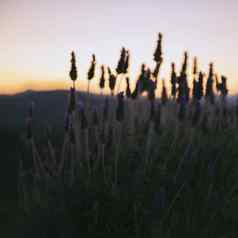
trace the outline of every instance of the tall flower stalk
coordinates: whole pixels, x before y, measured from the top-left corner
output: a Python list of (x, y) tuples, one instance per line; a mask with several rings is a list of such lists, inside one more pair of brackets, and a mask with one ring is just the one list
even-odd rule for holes
[(218, 77), (219, 76), (215, 75), (216, 83), (217, 92), (220, 93), (221, 96), (223, 101), (225, 101), (225, 99), (228, 93), (227, 84), (227, 79), (226, 77), (222, 75), (221, 78), (221, 82), (219, 82)]
[(111, 67), (108, 67), (109, 81), (109, 87), (111, 91), (111, 96), (114, 96), (114, 92), (117, 78), (116, 77), (112, 72), (110, 68)]
[(171, 85), (171, 95), (174, 101), (176, 98), (177, 88), (176, 83), (177, 85), (177, 77), (175, 69), (175, 63), (172, 63), (171, 66), (172, 69), (171, 74), (171, 81), (170, 79)]
[(127, 83), (126, 90), (126, 94), (127, 98), (130, 98), (131, 96), (130, 81), (130, 78), (128, 77), (126, 77), (126, 85)]
[(90, 83), (93, 78), (94, 78), (95, 74), (96, 62), (96, 58), (94, 53), (92, 56), (92, 59), (90, 67), (88, 71), (88, 76), (87, 74), (88, 78), (87, 76), (88, 80), (88, 95), (90, 92)]
[(130, 57), (128, 49), (127, 51), (123, 46), (121, 52), (120, 56), (116, 69), (117, 74), (118, 78), (120, 75), (120, 77), (117, 89), (117, 93), (119, 93), (121, 85), (121, 83), (124, 77), (128, 72)]
[(158, 34), (158, 38), (157, 45), (155, 51), (153, 55), (153, 60), (154, 60), (156, 64), (155, 68), (153, 72), (153, 74), (155, 81), (156, 89), (157, 87), (158, 76), (160, 69), (161, 65), (163, 61), (163, 59), (162, 54), (163, 56), (162, 47), (162, 37), (163, 37), (162, 33), (160, 33)]
[(204, 88), (203, 84), (204, 80), (204, 74), (201, 72), (199, 72), (198, 80), (199, 84), (199, 101), (204, 95)]
[(187, 74), (188, 58), (188, 54), (186, 51), (184, 54), (184, 60), (182, 66), (181, 72), (180, 75), (178, 79), (178, 102), (181, 103), (187, 103), (189, 99), (189, 90), (190, 90), (188, 86), (187, 78)]
[(193, 91), (192, 89), (193, 102), (197, 101), (198, 100), (199, 90), (199, 82), (198, 82), (196, 77), (197, 75), (197, 59), (195, 56), (193, 63), (193, 68), (192, 72), (193, 76)]
[(162, 80), (162, 86), (161, 101), (164, 106), (167, 102), (168, 100), (168, 98), (167, 89), (165, 85), (165, 80)]
[(99, 85), (101, 92), (101, 96), (103, 94), (103, 90), (105, 87), (105, 69), (103, 65), (101, 67), (101, 74), (100, 78)]
[(206, 85), (206, 99), (212, 104), (214, 104), (214, 92), (213, 88), (214, 78), (214, 70), (213, 63), (210, 63), (209, 68), (209, 73)]
[(75, 83), (77, 79), (78, 75), (76, 64), (76, 59), (74, 51), (71, 53), (71, 65), (70, 74), (69, 72), (70, 77), (73, 82), (73, 87), (75, 90)]

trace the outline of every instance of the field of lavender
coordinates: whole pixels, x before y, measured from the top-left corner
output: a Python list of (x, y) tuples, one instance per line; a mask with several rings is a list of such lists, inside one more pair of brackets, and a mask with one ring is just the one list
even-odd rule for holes
[[(70, 77), (73, 82), (70, 92), (65, 119), (63, 144), (57, 145), (53, 142), (54, 136), (48, 128), (45, 143), (37, 143), (33, 128), (34, 106), (30, 106), (27, 119), (27, 129), (19, 165), (18, 181), (19, 195), (19, 237), (160, 237), (237, 237), (238, 231), (238, 133), (238, 104), (228, 102), (226, 76), (219, 77), (214, 73), (213, 64), (210, 64), (208, 76), (198, 71), (197, 61), (194, 57), (192, 80), (188, 76), (188, 54), (185, 53), (180, 74), (176, 73), (175, 64), (172, 64), (171, 79), (171, 92), (167, 90), (165, 83), (157, 79), (163, 61), (162, 52), (162, 35), (159, 34), (157, 47), (154, 54), (155, 67), (152, 72), (146, 65), (142, 65), (140, 74), (132, 91), (128, 72), (130, 61), (129, 51), (123, 48), (115, 71), (102, 65), (99, 84), (102, 94), (108, 81), (111, 95), (100, 95), (97, 105), (91, 100), (90, 83), (95, 76), (96, 58), (94, 54), (88, 73), (88, 92), (85, 100), (78, 100), (80, 92), (76, 91), (77, 70), (75, 53), (71, 54), (71, 64)], [(161, 96), (156, 98), (157, 84), (162, 84)], [(125, 92), (120, 89), (121, 80), (126, 82)], [(190, 91), (189, 80), (193, 82)]]

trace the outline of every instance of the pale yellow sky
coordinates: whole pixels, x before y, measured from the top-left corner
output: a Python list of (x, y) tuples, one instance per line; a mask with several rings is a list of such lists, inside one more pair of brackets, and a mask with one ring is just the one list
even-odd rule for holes
[[(238, 31), (236, 31), (238, 19), (238, 0), (202, 0), (198, 1), (192, 0), (188, 1), (184, 0), (173, 1), (151, 0), (146, 1), (138, 0), (123, 0), (119, 1), (109, 0), (94, 1), (88, 0), (49, 1), (45, 0), (38, 1), (34, 0), (1, 0), (0, 5), (0, 30), (1, 34), (0, 57), (0, 94), (9, 94), (29, 89), (38, 90), (68, 88), (70, 84), (68, 75), (71, 49), (76, 51), (79, 74), (79, 81), (77, 85), (81, 89), (86, 87), (86, 76), (92, 53), (96, 54), (98, 65), (105, 64), (115, 68), (120, 54), (120, 48), (124, 46), (130, 49), (131, 57), (131, 77), (134, 81), (140, 66), (144, 62), (153, 67), (152, 57), (157, 38), (157, 34), (160, 30), (164, 35), (164, 60), (160, 76), (169, 80), (170, 70), (170, 64), (173, 60), (177, 65), (179, 71), (184, 50), (189, 50), (190, 60), (197, 55), (199, 62), (200, 70), (208, 72), (208, 65), (212, 60), (215, 64), (215, 71), (228, 77), (228, 83), (231, 93), (235, 94), (238, 90), (237, 75), (237, 61), (238, 49), (235, 44), (238, 40)], [(98, 86), (98, 81), (94, 81), (94, 87)]]

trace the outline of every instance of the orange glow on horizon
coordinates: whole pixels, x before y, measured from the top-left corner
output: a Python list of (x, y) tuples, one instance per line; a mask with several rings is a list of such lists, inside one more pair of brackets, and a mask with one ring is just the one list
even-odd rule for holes
[[(126, 6), (120, 1), (65, 0), (59, 1), (37, 0), (5, 0), (1, 6), (1, 12), (0, 31), (2, 36), (1, 40), (0, 73), (0, 94), (12, 94), (29, 90), (46, 90), (69, 89), (71, 84), (68, 75), (70, 67), (70, 51), (75, 50), (79, 77), (77, 84), (79, 89), (87, 91), (87, 84), (86, 77), (92, 54), (96, 54), (97, 68), (96, 76), (100, 74), (98, 70), (102, 64), (115, 69), (122, 45), (129, 50), (131, 57), (131, 82), (135, 83), (135, 78), (142, 62), (154, 69), (153, 55), (156, 44), (158, 32), (162, 32), (163, 36), (162, 47), (164, 61), (159, 76), (167, 80), (166, 85), (170, 88), (169, 78), (170, 80), (171, 62), (176, 62), (176, 72), (180, 71), (183, 52), (187, 50), (189, 54), (189, 71), (191, 71), (193, 57), (198, 56), (198, 68), (207, 74), (210, 61), (214, 63), (216, 73), (225, 75), (228, 79), (229, 94), (234, 94), (238, 93), (237, 70), (237, 61), (238, 49), (235, 45), (238, 40), (238, 32), (235, 24), (238, 20), (238, 0), (230, 0), (228, 4), (223, 1), (208, 0), (194, 1), (175, 1), (171, 0), (165, 1), (150, 0), (146, 1), (125, 1)], [(94, 79), (90, 88), (92, 92), (101, 93), (98, 84), (98, 79)], [(159, 88), (158, 94), (162, 93)]]
[[(47, 80), (22, 80), (18, 79), (18, 80), (9, 79), (1, 82), (0, 87), (0, 95), (12, 95), (23, 92), (28, 90), (39, 91), (62, 90), (68, 90), (72, 86), (72, 82), (68, 79), (69, 80), (51, 80), (53, 81)], [(98, 79), (96, 78), (91, 80), (90, 87), (90, 93), (100, 94), (100, 90), (98, 84)], [(82, 91), (87, 91), (88, 84), (87, 80), (76, 80), (76, 86), (77, 90)], [(228, 81), (229, 95), (234, 95), (237, 93), (238, 83), (234, 84), (234, 83)], [(161, 91), (161, 84), (162, 84), (160, 80), (158, 80), (158, 87), (156, 95), (160, 97)], [(103, 89), (103, 94), (111, 94), (109, 89), (107, 81), (104, 91)], [(170, 84), (167, 78), (165, 81), (169, 96), (170, 94)], [(125, 81), (121, 83), (120, 91), (125, 90), (126, 86)], [(135, 86), (135, 80), (131, 81), (131, 90), (133, 90)], [(115, 89), (117, 90), (119, 80), (118, 78), (117, 83)], [(190, 86), (192, 81), (190, 80)]]

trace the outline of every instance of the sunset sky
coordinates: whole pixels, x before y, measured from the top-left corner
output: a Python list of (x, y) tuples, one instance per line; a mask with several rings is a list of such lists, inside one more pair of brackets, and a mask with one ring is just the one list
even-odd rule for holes
[(7, 93), (13, 93), (30, 89), (38, 90), (47, 89), (68, 88), (70, 84), (68, 75), (70, 64), (70, 52), (75, 49), (79, 74), (78, 88), (85, 88), (86, 76), (92, 53), (96, 54), (98, 65), (105, 64), (115, 68), (119, 57), (121, 47), (124, 46), (130, 50), (131, 56), (131, 78), (135, 80), (140, 65), (144, 62), (150, 66), (155, 66), (152, 59), (158, 32), (162, 32), (164, 36), (163, 42), (164, 60), (160, 77), (168, 79), (170, 74), (170, 63), (174, 60), (179, 70), (184, 51), (188, 50), (190, 58), (190, 67), (192, 57), (198, 56), (200, 70), (207, 72), (209, 62), (214, 61), (216, 73), (227, 75), (229, 82), (229, 87), (234, 95), (238, 90), (238, 12), (238, 0), (165, 0), (149, 0), (145, 1), (139, 0), (57, 0), (0, 0), (0, 33), (1, 37), (0, 52), (0, 94)]

